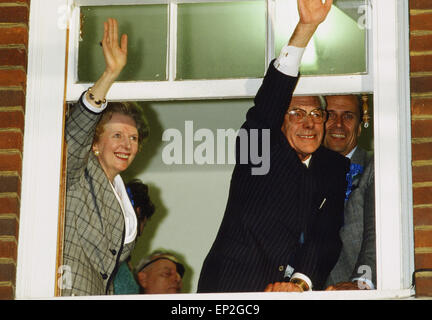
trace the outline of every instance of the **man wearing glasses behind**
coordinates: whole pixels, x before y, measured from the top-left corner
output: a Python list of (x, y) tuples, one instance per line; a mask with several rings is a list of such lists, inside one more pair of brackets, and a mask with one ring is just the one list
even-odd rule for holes
[[(306, 291), (324, 289), (325, 281), (337, 260), (341, 249), (339, 231), (343, 223), (346, 176), (349, 169), (349, 160), (338, 153), (321, 146), (327, 114), (321, 107), (318, 98), (292, 97), (298, 78), (298, 69), (304, 49), (318, 26), (326, 17), (332, 4), (332, 0), (298, 0), (300, 20), (289, 42), (276, 60), (271, 63), (261, 86), (254, 100), (255, 106), (249, 110), (242, 128), (251, 134), (255, 130), (262, 133), (259, 146), (250, 146), (262, 152), (261, 156), (269, 156), (270, 170), (264, 175), (254, 175), (251, 171), (253, 160), (248, 164), (237, 163), (233, 171), (227, 207), (218, 234), (203, 265), (198, 286), (198, 292)], [(239, 138), (237, 144), (237, 160), (243, 147)], [(267, 129), (271, 137), (266, 141), (264, 133)], [(264, 150), (270, 150), (267, 155)]]

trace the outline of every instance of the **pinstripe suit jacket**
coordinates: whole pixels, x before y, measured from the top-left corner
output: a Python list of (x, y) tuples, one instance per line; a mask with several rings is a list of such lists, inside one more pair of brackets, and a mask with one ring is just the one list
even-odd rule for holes
[[(361, 176), (355, 176), (353, 183), (353, 190), (345, 205), (344, 221), (344, 225), (341, 229), (340, 234), (343, 245), (340, 257), (337, 263), (331, 273), (327, 281), (327, 285), (335, 284), (339, 282), (346, 282), (358, 277), (365, 276), (371, 276), (370, 280), (376, 285), (376, 264), (375, 223), (375, 200), (374, 177), (374, 169), (373, 156), (358, 146), (351, 159), (351, 162), (363, 166), (364, 170)], [(365, 269), (359, 267), (363, 265), (370, 266), (371, 272), (369, 275), (365, 274)]]
[[(312, 156), (309, 168), (304, 166), (282, 132), (281, 128), (286, 110), (289, 105), (298, 78), (286, 76), (275, 69), (272, 62), (254, 101), (255, 105), (247, 113), (244, 129), (270, 129), (270, 171), (265, 175), (251, 175), (251, 164), (241, 164), (238, 160), (232, 175), (228, 201), (224, 216), (216, 238), (203, 264), (198, 285), (198, 292), (228, 292), (263, 291), (268, 283), (283, 281), (287, 265), (294, 267), (295, 271), (305, 274), (311, 279), (315, 288), (321, 288), (337, 260), (341, 246), (339, 231), (343, 221), (343, 211), (346, 182), (345, 177), (349, 167), (348, 159), (321, 146)], [(300, 234), (304, 232), (304, 243), (300, 244)], [(239, 146), (237, 142), (237, 156), (239, 159)]]
[(120, 262), (126, 259), (133, 247), (134, 242), (123, 246), (125, 229), (123, 213), (107, 177), (95, 156), (90, 152), (96, 125), (100, 115), (91, 112), (83, 105), (81, 99), (72, 109), (66, 123), (67, 159), (67, 186), (63, 265), (70, 268), (69, 282), (63, 281), (64, 287), (61, 295), (101, 295), (113, 293), (112, 279)]

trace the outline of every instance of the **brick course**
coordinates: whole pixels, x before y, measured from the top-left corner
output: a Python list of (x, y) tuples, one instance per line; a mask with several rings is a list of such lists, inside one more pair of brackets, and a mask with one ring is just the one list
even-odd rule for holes
[(0, 86), (14, 86), (25, 87), (26, 77), (26, 73), (24, 70), (20, 69), (0, 69)]
[(0, 300), (12, 299), (10, 298), (13, 297), (14, 297), (14, 287), (9, 283), (3, 284), (5, 283), (0, 283)]
[(0, 66), (20, 66), (24, 69), (26, 68), (27, 62), (27, 53), (25, 48), (23, 47), (15, 47), (17, 48), (11, 47), (13, 48), (0, 48)]
[[(1, 237), (0, 240), (0, 258), (12, 259), (12, 260), (16, 261), (17, 255), (17, 245), (16, 241), (12, 241), (10, 238), (12, 237)], [(11, 282), (15, 282), (15, 279), (11, 279)]]
[(21, 184), (20, 177), (16, 175), (12, 175), (8, 174), (10, 175), (0, 175), (0, 193), (11, 193), (16, 192), (14, 193), (20, 194), (20, 186)]
[(413, 31), (418, 31), (431, 30), (432, 28), (432, 12), (420, 12), (422, 13), (415, 14), (411, 14), (410, 19), (410, 30)]
[(411, 9), (431, 9), (431, 1), (429, 0), (410, 0), (409, 3), (410, 10)]
[(22, 110), (8, 108), (10, 109), (2, 108), (0, 106), (0, 128), (9, 129), (17, 129), (22, 132), (24, 131), (24, 114)]
[(412, 160), (415, 161), (426, 161), (432, 159), (432, 140), (431, 142), (427, 141), (427, 142), (420, 143), (414, 142), (412, 145)]
[(430, 206), (423, 207), (417, 206), (419, 207), (414, 208), (413, 212), (414, 224), (418, 226), (423, 225), (432, 225), (432, 205)]
[(410, 66), (411, 72), (425, 72), (432, 71), (432, 60), (430, 59), (430, 55), (426, 54), (422, 55), (417, 55), (411, 56)]
[(7, 27), (0, 25), (0, 45), (20, 45), (18, 44), (24, 45), (26, 48), (28, 44), (28, 30), (26, 26), (15, 26)]
[(426, 247), (428, 248), (432, 247), (432, 229), (416, 229), (414, 233), (415, 240), (416, 244), (416, 248), (422, 248)]
[(20, 202), (17, 195), (9, 194), (0, 194), (0, 215), (7, 214), (13, 214), (17, 216), (19, 216), (19, 210)]
[(428, 75), (422, 75), (418, 76), (412, 76), (410, 81), (411, 85), (412, 92), (421, 93), (427, 93), (432, 92), (432, 76)]
[(13, 263), (2, 263), (4, 264), (0, 264), (0, 282), (7, 281), (8, 281), (11, 279), (15, 278), (16, 274), (16, 265)]
[(432, 119), (426, 119), (422, 120), (412, 120), (412, 138), (421, 138), (432, 137)]
[(21, 154), (16, 152), (12, 152), (0, 153), (0, 171), (16, 172), (21, 175), (21, 167), (22, 161)]
[(411, 50), (422, 51), (431, 51), (432, 49), (432, 34), (412, 34), (410, 38), (410, 46)]
[(432, 262), (432, 252), (424, 252), (426, 253), (419, 252), (421, 253), (416, 253), (415, 260), (416, 267), (419, 269), (427, 268), (430, 267), (430, 266)]
[(11, 4), (17, 4), (17, 5), (19, 4), (24, 5), (25, 3), (28, 7), (30, 4), (30, 0), (0, 0), (0, 4), (4, 3)]
[(0, 233), (4, 236), (12, 236), (17, 238), (18, 236), (18, 222), (15, 217), (1, 217), (0, 222)]
[(425, 296), (432, 296), (431, 292), (432, 284), (432, 276), (429, 274), (425, 275), (421, 274), (416, 276), (416, 295), (420, 297)]
[(28, 23), (28, 18), (29, 8), (26, 6), (18, 6), (14, 5), (16, 6), (5, 6), (1, 7), (0, 14), (0, 23)]
[[(413, 116), (432, 115), (432, 96), (430, 97), (412, 97), (411, 102), (411, 111)], [(429, 58), (431, 57), (430, 55)]]
[[(410, 69), (411, 77), (410, 82), (411, 86), (412, 144), (412, 155), (413, 165), (412, 169), (413, 187), (413, 200), (415, 260), (415, 269), (432, 269), (432, 116), (432, 0), (410, 0)], [(432, 272), (417, 272), (416, 279), (416, 296), (432, 296)]]
[(414, 187), (413, 190), (413, 201), (414, 205), (420, 205), (431, 204), (432, 202), (432, 187)]
[(23, 136), (21, 131), (0, 131), (0, 149), (17, 149), (21, 151), (22, 150), (23, 142)]
[(417, 166), (413, 166), (412, 175), (413, 181), (414, 183), (419, 182), (425, 182), (432, 181), (432, 162), (431, 165)]

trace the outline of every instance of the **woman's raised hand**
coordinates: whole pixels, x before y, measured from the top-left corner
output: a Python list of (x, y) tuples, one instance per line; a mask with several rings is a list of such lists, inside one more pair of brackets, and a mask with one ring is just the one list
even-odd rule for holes
[(91, 89), (91, 94), (89, 90), (86, 94), (87, 100), (93, 106), (98, 108), (101, 107), (101, 103), (106, 97), (110, 88), (120, 74), (127, 62), (127, 45), (128, 39), (126, 34), (122, 35), (119, 46), (118, 31), (118, 24), (116, 19), (110, 18), (104, 23), (104, 34), (102, 42), (101, 42), (106, 65), (104, 72), (94, 84)]
[(128, 39), (126, 34), (121, 35), (120, 44), (119, 46), (118, 29), (118, 23), (116, 19), (112, 18), (108, 18), (108, 19), (104, 24), (104, 34), (102, 42), (103, 52), (105, 59), (106, 67), (105, 71), (116, 79), (126, 64), (127, 62), (127, 45)]

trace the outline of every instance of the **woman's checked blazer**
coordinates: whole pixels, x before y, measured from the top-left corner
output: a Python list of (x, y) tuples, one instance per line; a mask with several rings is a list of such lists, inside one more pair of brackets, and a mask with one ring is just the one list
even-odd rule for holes
[(94, 113), (85, 107), (81, 97), (78, 103), (71, 108), (66, 124), (67, 160), (67, 181), (66, 208), (64, 237), (63, 272), (61, 281), (62, 295), (98, 295), (113, 294), (113, 279), (120, 263), (128, 257), (135, 243), (133, 242), (123, 246), (124, 240), (125, 225), (122, 210), (108, 179), (91, 149), (96, 126), (101, 114)]

